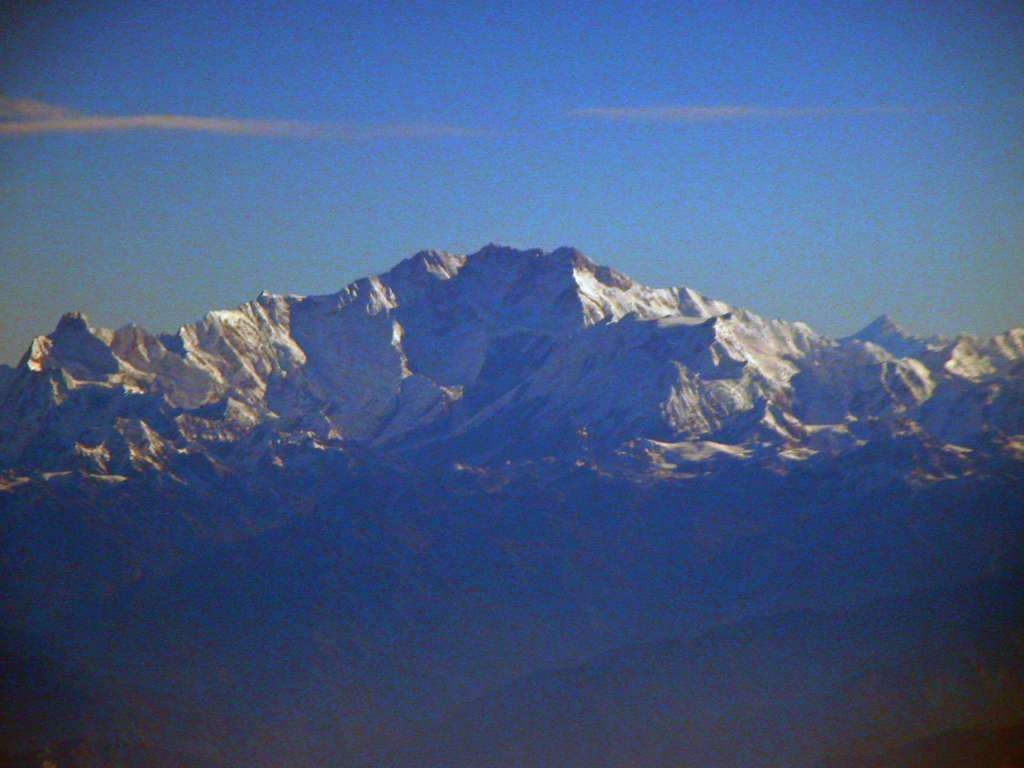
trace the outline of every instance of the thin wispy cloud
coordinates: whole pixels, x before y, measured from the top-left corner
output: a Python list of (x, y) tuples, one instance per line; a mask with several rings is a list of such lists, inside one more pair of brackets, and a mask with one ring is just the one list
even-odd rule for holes
[(28, 98), (12, 98), (0, 94), (0, 120), (5, 122), (13, 120), (36, 120), (41, 121), (62, 119), (75, 115), (73, 111), (65, 108)]
[(885, 105), (848, 107), (826, 106), (792, 107), (726, 104), (722, 105), (678, 105), (627, 107), (617, 106), (591, 107), (569, 110), (568, 115), (572, 117), (598, 119), (621, 122), (659, 122), (704, 123), (762, 119), (812, 118), (843, 115), (904, 114), (913, 112), (932, 111), (937, 109), (902, 105)]
[(28, 98), (13, 98), (0, 95), (0, 135), (26, 135), (48, 133), (89, 133), (143, 130), (199, 132), (233, 135), (279, 137), (299, 139), (335, 139), (352, 140), (376, 138), (420, 138), (480, 135), (482, 131), (451, 124), (417, 123), (365, 125), (349, 125), (331, 122), (316, 122), (170, 114), (104, 115), (84, 113)]

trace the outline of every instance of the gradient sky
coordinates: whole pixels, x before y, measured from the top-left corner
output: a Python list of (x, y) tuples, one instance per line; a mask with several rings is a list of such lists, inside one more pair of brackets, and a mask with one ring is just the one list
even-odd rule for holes
[(490, 241), (547, 248), (568, 244), (651, 285), (684, 284), (771, 316), (800, 319), (832, 335), (850, 333), (884, 311), (918, 332), (995, 332), (1024, 322), (1024, 5), (1008, 3), (521, 3), (92, 2), (7, 4), (0, 15), (0, 361), (14, 362), (35, 333), (50, 332), (61, 312), (79, 308), (98, 326), (138, 322), (153, 330), (169, 330), (209, 309), (238, 305), (260, 291), (326, 293), (426, 247), (470, 252)]

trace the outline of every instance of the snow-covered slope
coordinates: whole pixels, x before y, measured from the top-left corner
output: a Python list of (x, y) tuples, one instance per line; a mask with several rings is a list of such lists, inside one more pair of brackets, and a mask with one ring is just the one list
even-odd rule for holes
[(280, 459), (280, 446), (300, 444), (322, 449), (358, 445), (405, 457), (479, 464), (556, 455), (613, 467), (659, 471), (717, 465), (722, 458), (784, 462), (855, 451), (875, 441), (910, 435), (950, 455), (1017, 456), (1024, 431), (1024, 328), (989, 338), (917, 339), (883, 316), (852, 337), (835, 342), (798, 323), (767, 319), (684, 288), (649, 288), (566, 247), (550, 252), (490, 245), (469, 256), (432, 251), (418, 253), (382, 275), (358, 280), (334, 294), (307, 297), (264, 293), (235, 310), (215, 311), (167, 336), (130, 326), (114, 331), (94, 328), (78, 312), (65, 315), (51, 334), (35, 338), (19, 365), (0, 377), (0, 465), (11, 474), (79, 469), (114, 477), (155, 468), (172, 470), (197, 455), (216, 466)]

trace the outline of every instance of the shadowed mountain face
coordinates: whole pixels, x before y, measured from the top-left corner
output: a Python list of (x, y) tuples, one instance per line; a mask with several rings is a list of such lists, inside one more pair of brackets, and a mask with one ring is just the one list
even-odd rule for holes
[(1019, 577), (1024, 540), (1024, 329), (989, 338), (915, 339), (884, 317), (849, 339), (833, 341), (798, 323), (768, 320), (685, 288), (649, 289), (569, 248), (547, 253), (490, 246), (469, 256), (426, 251), (333, 295), (305, 297), (269, 295), (160, 336), (132, 327), (108, 332), (71, 313), (0, 377), (0, 549), (5, 665), (0, 747), (24, 762), (91, 765), (590, 766), (818, 766), (823, 761), (882, 757), (937, 734), (1008, 726), (1022, 719)]

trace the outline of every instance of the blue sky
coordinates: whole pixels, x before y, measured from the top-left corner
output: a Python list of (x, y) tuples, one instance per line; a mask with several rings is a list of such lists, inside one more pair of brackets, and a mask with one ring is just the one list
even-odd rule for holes
[(164, 331), (214, 308), (237, 305), (264, 290), (327, 293), (427, 246), (469, 252), (490, 241), (549, 248), (567, 243), (652, 285), (685, 284), (772, 316), (805, 320), (826, 333), (847, 334), (885, 311), (919, 332), (993, 332), (1024, 322), (1024, 15), (1019, 3), (966, 4), (936, 1), (915, 3), (311, 3), (20, 3), (1, 13), (0, 84), (0, 360), (15, 361), (33, 334), (50, 331), (63, 310), (83, 309), (95, 324), (115, 326), (131, 321)]

